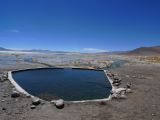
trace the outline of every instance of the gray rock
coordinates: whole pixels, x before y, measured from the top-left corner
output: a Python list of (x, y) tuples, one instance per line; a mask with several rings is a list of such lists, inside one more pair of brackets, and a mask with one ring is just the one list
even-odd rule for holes
[(127, 88), (126, 91), (126, 93), (132, 93), (132, 90), (129, 88)]
[(55, 100), (51, 100), (50, 102), (51, 104), (55, 104)]
[(41, 100), (41, 105), (44, 105), (45, 103), (45, 101), (43, 100)]
[(113, 93), (111, 97), (113, 98), (111, 99), (117, 99), (121, 96), (120, 95), (115, 93), (114, 94)]
[(115, 93), (111, 90), (110, 93), (112, 95)]
[(14, 87), (13, 86), (12, 91), (16, 91), (16, 88)]
[(30, 105), (32, 106), (29, 108), (34, 109), (37, 107), (35, 105)]
[(31, 98), (31, 95), (26, 95), (26, 98)]
[(113, 79), (113, 83), (112, 81), (113, 85), (115, 83), (120, 83), (121, 81), (121, 79)]
[(126, 99), (127, 98), (126, 94), (126, 90), (128, 89), (125, 88), (118, 88), (113, 91), (112, 92), (112, 99)]
[(6, 79), (2, 77), (0, 77), (0, 82), (4, 82)]
[(131, 76), (134, 78), (136, 78), (136, 76)]
[(0, 77), (0, 81), (3, 79), (1, 75)]
[(113, 77), (114, 80), (120, 80), (120, 78), (118, 77)]
[(2, 110), (6, 110), (7, 109), (3, 107)]
[(126, 87), (127, 85), (127, 88), (131, 88), (131, 83), (127, 83)]
[(119, 98), (122, 99), (126, 99), (128, 97), (124, 94), (122, 94), (122, 96), (121, 94)]
[(4, 74), (4, 75), (1, 76), (1, 80), (3, 81), (8, 80), (8, 76)]
[(155, 116), (157, 114), (152, 113), (152, 116)]
[(62, 109), (64, 106), (64, 100), (62, 99), (60, 99), (55, 102), (55, 106), (60, 109)]
[(3, 81), (7, 81), (9, 79), (7, 78), (3, 78)]
[(3, 95), (4, 99), (5, 98), (9, 95)]
[(19, 92), (15, 91), (13, 91), (11, 95), (12, 98), (16, 98), (20, 96)]
[(123, 92), (124, 91), (126, 91), (126, 88), (118, 88), (114, 90), (113, 93), (119, 94)]
[(126, 91), (120, 91), (122, 92), (119, 94), (124, 95), (126, 94)]
[(113, 74), (109, 72), (109, 73), (106, 74), (110, 77), (114, 77), (114, 74)]
[(118, 82), (120, 83), (115, 83), (112, 85), (117, 86), (118, 86), (122, 83)]
[(129, 78), (130, 76), (129, 75), (125, 75), (125, 77)]
[(33, 97), (32, 100), (32, 104), (34, 105), (38, 105), (42, 102), (41, 101), (39, 98), (35, 97)]

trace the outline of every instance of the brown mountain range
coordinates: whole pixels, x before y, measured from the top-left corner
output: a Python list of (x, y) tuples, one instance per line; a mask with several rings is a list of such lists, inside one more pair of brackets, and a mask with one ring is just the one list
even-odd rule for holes
[(157, 56), (158, 55), (159, 57), (160, 53), (160, 46), (154, 46), (150, 47), (141, 47), (128, 52), (124, 53), (124, 55), (129, 55), (142, 56)]

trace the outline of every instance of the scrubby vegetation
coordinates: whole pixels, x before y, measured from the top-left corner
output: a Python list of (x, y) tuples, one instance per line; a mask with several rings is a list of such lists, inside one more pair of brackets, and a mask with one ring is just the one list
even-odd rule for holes
[(160, 63), (160, 56), (146, 56), (144, 57), (140, 57), (140, 61), (143, 61), (155, 63)]

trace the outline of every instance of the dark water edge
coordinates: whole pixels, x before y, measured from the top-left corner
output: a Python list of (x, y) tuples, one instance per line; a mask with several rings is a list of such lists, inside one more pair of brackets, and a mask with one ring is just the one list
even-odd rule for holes
[(67, 101), (87, 100), (107, 98), (110, 94), (110, 89), (111, 91), (112, 87), (104, 72), (102, 71), (87, 70), (66, 68), (64, 69), (55, 69), (48, 68), (50, 69), (44, 68), (46, 69), (38, 69), (22, 71), (17, 72), (13, 72), (13, 77), (16, 82), (24, 89), (29, 93), (35, 96), (37, 96), (45, 100), (50, 100), (57, 99), (61, 98)]

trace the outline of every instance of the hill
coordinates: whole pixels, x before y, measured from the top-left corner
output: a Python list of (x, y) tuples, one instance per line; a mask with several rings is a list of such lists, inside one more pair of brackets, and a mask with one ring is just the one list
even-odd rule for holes
[(151, 47), (141, 47), (133, 50), (123, 54), (128, 55), (142, 56), (151, 56), (160, 55), (160, 46), (153, 46)]
[(0, 46), (0, 51), (7, 51), (10, 50), (2, 47), (1, 48)]

